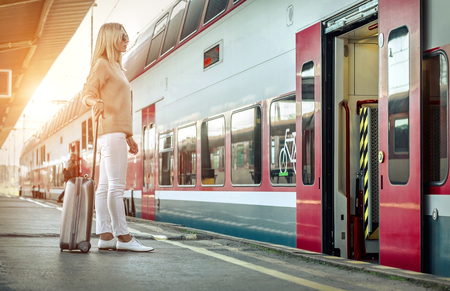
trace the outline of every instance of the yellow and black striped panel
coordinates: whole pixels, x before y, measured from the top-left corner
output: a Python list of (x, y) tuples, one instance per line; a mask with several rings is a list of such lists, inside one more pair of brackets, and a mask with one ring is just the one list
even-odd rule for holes
[(369, 140), (368, 131), (368, 108), (361, 108), (360, 111), (360, 170), (363, 175), (364, 186), (363, 190), (364, 208), (364, 236), (367, 240), (369, 234), (368, 215), (369, 217), (368, 201), (369, 195), (368, 190), (369, 186), (368, 167), (369, 154), (368, 147), (368, 138)]

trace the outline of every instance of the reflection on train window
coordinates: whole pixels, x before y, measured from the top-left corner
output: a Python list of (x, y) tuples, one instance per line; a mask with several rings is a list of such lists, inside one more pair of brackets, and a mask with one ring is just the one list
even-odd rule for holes
[(234, 0), (233, 3), (235, 4), (240, 1), (242, 0)]
[(260, 107), (255, 107), (250, 109), (249, 109), (232, 114), (231, 123), (231, 163), (232, 167), (231, 172), (231, 180), (234, 185), (257, 185), (261, 183), (262, 173), (261, 161), (262, 157), (261, 144), (261, 111)]
[(223, 117), (218, 118), (202, 122), (201, 133), (201, 165), (202, 185), (224, 185), (225, 177), (225, 122)]
[(203, 10), (205, 2), (205, 0), (190, 0), (189, 4), (182, 31), (180, 39), (180, 43), (181, 42), (188, 37), (197, 31), (199, 25)]
[(392, 30), (389, 35), (388, 42), (388, 55), (387, 59), (388, 65), (388, 70), (387, 74), (388, 82), (388, 118), (389, 123), (388, 134), (388, 142), (389, 146), (388, 155), (388, 171), (389, 179), (392, 184), (406, 184), (409, 179), (410, 160), (409, 159), (410, 137), (409, 128), (409, 89), (410, 85), (409, 81), (410, 77), (409, 68), (409, 32), (406, 26)]
[(301, 74), (302, 98), (302, 180), (304, 185), (313, 185), (315, 178), (315, 101), (314, 97), (315, 93), (314, 72), (314, 63), (311, 60), (303, 65)]
[(293, 95), (288, 97), (274, 101), (271, 105), (270, 110), (270, 138), (271, 142), (270, 159), (270, 178), (272, 184), (288, 184), (294, 186), (296, 183), (296, 153), (297, 149), (296, 142), (296, 102), (295, 95)]
[(228, 2), (228, 0), (209, 0), (209, 1), (204, 21), (204, 24), (206, 24), (220, 14), (224, 12), (227, 6)]
[(196, 186), (196, 168), (197, 160), (196, 156), (197, 142), (197, 137), (196, 126), (195, 125), (179, 129), (178, 132), (178, 185), (189, 185)]
[(165, 15), (155, 26), (153, 35), (146, 63), (146, 65), (149, 65), (155, 61), (156, 61), (160, 49), (164, 34), (168, 17), (168, 15)]
[(162, 134), (159, 140), (159, 186), (173, 186), (173, 134), (171, 131), (170, 133)]
[(448, 171), (448, 76), (448, 60), (446, 56), (443, 52), (436, 52), (424, 59), (423, 64), (423, 82), (424, 130), (423, 134), (424, 146), (424, 180), (428, 182), (441, 184), (447, 179)]
[(179, 33), (181, 23), (185, 8), (186, 4), (186, 2), (185, 1), (181, 1), (173, 8), (168, 27), (161, 55), (163, 55), (174, 47)]
[(408, 140), (408, 118), (396, 118), (394, 122), (395, 135), (394, 146), (394, 153), (398, 154), (399, 153), (403, 153), (408, 152), (409, 147)]

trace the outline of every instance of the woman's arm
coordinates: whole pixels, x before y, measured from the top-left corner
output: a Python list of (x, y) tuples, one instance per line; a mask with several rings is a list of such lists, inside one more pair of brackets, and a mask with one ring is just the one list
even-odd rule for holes
[(96, 121), (100, 115), (104, 118), (104, 106), (103, 102), (100, 98), (100, 91), (103, 86), (109, 78), (108, 76), (109, 64), (105, 59), (98, 59), (92, 67), (90, 73), (84, 86), (82, 92), (82, 103), (89, 107), (93, 107), (93, 110)]

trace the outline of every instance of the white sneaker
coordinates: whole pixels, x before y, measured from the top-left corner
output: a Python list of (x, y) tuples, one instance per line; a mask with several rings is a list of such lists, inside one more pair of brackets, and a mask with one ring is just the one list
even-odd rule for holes
[(99, 239), (98, 245), (98, 249), (101, 250), (108, 250), (110, 249), (114, 250), (116, 249), (117, 241), (118, 241), (116, 237), (112, 238), (114, 239), (109, 240), (105, 240)]
[(116, 250), (119, 251), (125, 251), (144, 252), (149, 252), (154, 250), (154, 248), (150, 247), (143, 246), (137, 239), (133, 236), (131, 241), (127, 242), (123, 242), (117, 241)]

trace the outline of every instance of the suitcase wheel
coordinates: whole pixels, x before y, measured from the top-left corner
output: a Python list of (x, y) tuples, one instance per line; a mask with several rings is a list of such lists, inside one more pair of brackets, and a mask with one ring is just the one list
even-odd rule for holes
[(79, 250), (80, 248), (81, 252), (85, 253), (89, 251), (91, 247), (91, 246), (90, 242), (84, 241), (79, 243), (78, 248)]

